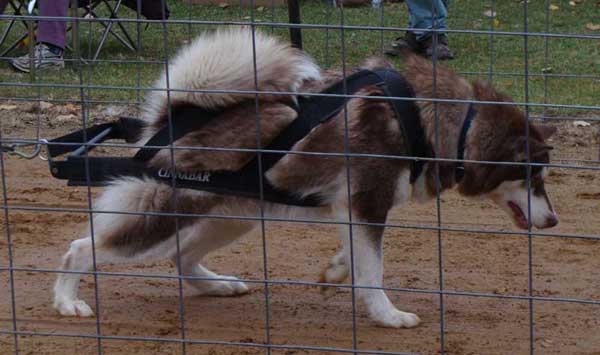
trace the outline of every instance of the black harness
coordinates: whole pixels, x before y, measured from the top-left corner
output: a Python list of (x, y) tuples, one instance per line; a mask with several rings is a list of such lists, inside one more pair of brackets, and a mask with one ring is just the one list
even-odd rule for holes
[[(219, 115), (219, 111), (210, 111), (192, 106), (175, 107), (171, 112), (171, 131), (168, 125), (160, 130), (132, 157), (92, 157), (85, 154), (107, 139), (122, 139), (130, 143), (137, 142), (145, 125), (144, 121), (132, 118), (121, 118), (115, 122), (93, 126), (50, 141), (48, 145), (50, 169), (53, 176), (60, 179), (67, 179), (70, 186), (104, 186), (119, 176), (148, 177), (177, 187), (255, 198), (262, 198), (267, 201), (291, 205), (310, 207), (321, 206), (322, 202), (317, 195), (300, 197), (289, 192), (276, 189), (263, 175), (287, 153), (275, 152), (262, 152), (260, 162), (258, 155), (238, 171), (217, 171), (183, 172), (149, 167), (147, 162), (162, 149), (168, 149), (170, 144), (190, 132), (200, 129), (208, 122)], [(374, 71), (362, 70), (333, 85), (322, 92), (333, 96), (300, 97), (297, 108), (298, 116), (263, 150), (270, 151), (288, 151), (314, 128), (327, 121), (343, 110), (349, 98), (342, 96), (355, 94), (360, 89), (370, 85), (378, 85), (383, 91), (393, 108), (408, 147), (407, 156), (428, 158), (434, 156), (420, 122), (419, 110), (414, 101), (415, 94), (405, 79), (396, 71), (383, 69)], [(415, 181), (422, 172), (425, 161), (417, 159), (412, 161), (410, 183)], [(51, 159), (70, 152), (65, 161), (58, 161)], [(460, 156), (464, 147), (464, 138), (461, 132)], [(468, 128), (466, 122), (463, 128), (464, 137)]]

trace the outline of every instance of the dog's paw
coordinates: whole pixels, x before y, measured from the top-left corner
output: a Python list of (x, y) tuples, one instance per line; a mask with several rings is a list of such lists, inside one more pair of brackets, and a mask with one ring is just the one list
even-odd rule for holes
[(219, 276), (216, 278), (232, 280), (232, 281), (219, 280), (217, 281), (210, 281), (192, 282), (191, 284), (195, 287), (196, 291), (196, 295), (209, 296), (236, 296), (248, 293), (249, 289), (245, 283), (240, 281), (235, 277), (231, 276)]
[(397, 310), (392, 311), (379, 319), (375, 319), (376, 324), (381, 327), (402, 328), (410, 328), (415, 327), (421, 322), (418, 316), (412, 313), (404, 312)]
[(320, 292), (325, 301), (326, 300), (327, 300), (334, 296), (337, 292), (337, 288), (336, 287), (328, 286), (321, 286), (320, 288)]
[[(349, 272), (347, 265), (340, 263), (332, 262), (321, 274), (319, 281), (321, 283), (334, 283), (338, 284), (344, 282), (348, 276)], [(324, 286), (320, 286), (320, 291), (325, 300), (326, 300), (332, 297), (337, 293), (337, 287), (328, 286), (322, 285)]]
[(54, 307), (58, 312), (60, 314), (64, 316), (73, 316), (88, 317), (93, 316), (94, 312), (92, 310), (84, 301), (80, 300), (64, 300), (60, 301), (54, 301)]

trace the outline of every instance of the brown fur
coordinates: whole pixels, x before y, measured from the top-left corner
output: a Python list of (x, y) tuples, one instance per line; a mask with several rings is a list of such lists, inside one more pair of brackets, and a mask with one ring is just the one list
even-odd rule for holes
[[(466, 144), (466, 159), (480, 161), (522, 162), (528, 160), (525, 154), (526, 142), (526, 119), (523, 113), (516, 107), (512, 105), (493, 105), (477, 104), (477, 116), (473, 123), (472, 133), (468, 137)], [(467, 195), (476, 195), (490, 191), (506, 180), (524, 179), (526, 175), (526, 168), (517, 166), (465, 163), (465, 178), (458, 191)], [(554, 129), (544, 126), (539, 126), (529, 123), (529, 144), (530, 152), (529, 161), (543, 163), (549, 163), (548, 149), (544, 142), (545, 138), (554, 132)], [(478, 101), (488, 101), (511, 102), (510, 98), (498, 92), (489, 85), (477, 82), (473, 86), (475, 97)]]
[[(256, 106), (254, 102), (250, 102), (236, 106), (208, 122), (204, 128), (198, 131), (191, 132), (175, 142), (175, 147), (199, 147), (256, 149), (260, 127), (261, 146), (266, 146), (283, 129), (296, 118), (297, 114), (290, 106), (279, 103), (264, 103), (259, 106), (258, 115), (256, 111)], [(180, 171), (239, 170), (255, 156), (255, 152), (247, 152), (181, 149), (176, 149), (174, 153), (174, 166)], [(171, 167), (171, 152), (164, 148), (149, 163), (155, 167)], [(260, 124), (259, 128), (257, 124), (257, 114)]]

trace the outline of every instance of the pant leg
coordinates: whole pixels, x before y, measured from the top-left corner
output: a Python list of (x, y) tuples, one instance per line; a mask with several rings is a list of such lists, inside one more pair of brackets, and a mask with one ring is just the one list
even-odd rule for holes
[(3, 14), (5, 9), (8, 4), (8, 0), (0, 0), (0, 14)]
[[(433, 28), (434, 24), (437, 29), (447, 29), (446, 19), (448, 14), (447, 11), (447, 7), (449, 4), (449, 0), (406, 0), (410, 16), (409, 22), (409, 26), (415, 34), (418, 40), (422, 40), (430, 36), (431, 32), (426, 30)], [(432, 10), (435, 10), (435, 19)]]
[[(47, 43), (65, 49), (65, 44), (67, 22), (63, 21), (40, 20), (39, 22), (37, 34), (37, 41)], [(70, 0), (40, 0), (39, 3), (40, 16), (46, 16), (65, 17), (67, 16)]]

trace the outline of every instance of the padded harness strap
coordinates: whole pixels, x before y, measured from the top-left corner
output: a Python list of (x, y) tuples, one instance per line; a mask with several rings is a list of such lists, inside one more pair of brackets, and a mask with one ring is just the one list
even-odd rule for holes
[[(50, 154), (51, 158), (75, 150), (65, 161), (50, 161), (52, 176), (69, 180), (69, 185), (88, 185), (97, 186), (106, 185), (117, 176), (148, 177), (174, 185), (178, 188), (186, 188), (256, 198), (261, 198), (260, 184), (262, 179), (262, 196), (266, 201), (308, 207), (314, 207), (323, 204), (315, 194), (303, 198), (285, 191), (277, 190), (263, 175), (287, 153), (262, 152), (259, 159), (259, 153), (239, 171), (174, 172), (169, 169), (148, 168), (146, 163), (162, 149), (168, 149), (170, 143), (190, 132), (201, 128), (221, 113), (191, 106), (175, 107), (171, 113), (171, 128), (167, 125), (158, 131), (133, 158), (101, 157), (86, 157), (84, 153), (91, 150), (94, 146), (61, 145), (56, 143), (81, 143), (87, 138), (88, 144), (101, 142), (107, 139), (124, 139), (130, 142), (136, 141), (144, 125), (142, 120), (122, 119), (117, 123), (94, 126), (62, 137), (52, 141)], [(341, 95), (351, 95), (368, 85), (378, 85), (390, 99), (408, 147), (407, 156), (428, 157), (431, 151), (426, 141), (424, 131), (420, 124), (419, 111), (413, 100), (391, 99), (396, 98), (414, 98), (414, 93), (404, 78), (397, 72), (390, 70), (362, 70), (333, 85), (321, 93), (334, 96), (299, 97), (298, 117), (281, 132), (264, 150), (288, 151), (299, 141), (308, 135), (311, 130), (330, 119), (343, 110), (349, 98)], [(411, 182), (415, 181), (422, 170), (424, 161), (414, 161), (411, 167)]]

